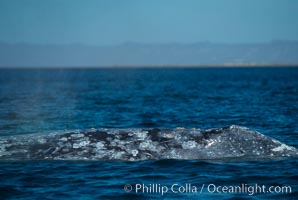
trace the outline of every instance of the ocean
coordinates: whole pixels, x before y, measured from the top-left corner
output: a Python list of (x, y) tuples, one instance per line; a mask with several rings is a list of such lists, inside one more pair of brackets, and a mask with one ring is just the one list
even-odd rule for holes
[[(249, 128), (288, 145), (298, 148), (298, 67), (289, 67), (222, 68), (177, 68), (75, 69), (60, 68), (46, 69), (0, 69), (0, 138), (41, 135), (47, 135), (55, 133), (82, 132), (87, 130), (104, 128), (111, 129), (147, 128), (174, 129), (178, 127), (189, 129), (195, 128), (205, 130), (236, 125)], [(136, 161), (80, 160), (28, 160), (0, 161), (0, 199), (152, 199), (298, 199), (298, 157), (285, 158), (256, 160), (208, 160), (152, 159)], [(5, 147), (0, 142), (0, 150)]]

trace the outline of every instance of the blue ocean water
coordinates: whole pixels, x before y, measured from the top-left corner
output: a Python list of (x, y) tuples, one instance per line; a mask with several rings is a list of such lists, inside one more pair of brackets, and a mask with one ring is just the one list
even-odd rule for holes
[[(165, 69), (0, 69), (0, 136), (39, 133), (46, 134), (59, 131), (80, 130), (92, 128), (172, 128), (179, 127), (207, 129), (237, 124), (260, 132), (297, 148), (298, 144), (298, 100), (298, 68), (169, 68)], [(200, 198), (207, 199), (265, 199), (297, 199), (298, 195), (298, 161), (296, 157), (291, 159), (242, 162), (220, 162), (168, 160), (129, 162), (67, 162), (63, 161), (7, 162), (0, 162), (0, 199), (132, 199), (156, 199), (160, 198), (171, 199), (196, 199)], [(209, 193), (206, 187), (211, 184), (225, 186), (246, 184), (251, 185), (256, 184), (268, 186), (291, 186), (291, 193), (242, 194), (238, 193)], [(158, 184), (164, 186), (192, 184), (198, 188), (198, 193), (177, 193), (169, 192), (165, 194), (144, 192), (125, 192), (124, 188), (126, 184), (134, 185), (143, 183), (147, 186)], [(204, 185), (204, 190), (200, 194), (200, 189)]]

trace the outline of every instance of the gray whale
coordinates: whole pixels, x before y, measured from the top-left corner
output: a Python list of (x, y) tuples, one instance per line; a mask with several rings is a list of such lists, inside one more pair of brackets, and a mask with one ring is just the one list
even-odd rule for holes
[(298, 157), (298, 151), (295, 147), (289, 146), (262, 134), (244, 127), (232, 125), (233, 126), (205, 130), (197, 129), (186, 129), (182, 128), (170, 129), (91, 129), (83, 131), (76, 131), (60, 133), (7, 136), (0, 137), (0, 160), (10, 160), (14, 161), (25, 160), (116, 160), (133, 161), (153, 159), (187, 159), (216, 160), (235, 159), (244, 160), (271, 159), (289, 157)]

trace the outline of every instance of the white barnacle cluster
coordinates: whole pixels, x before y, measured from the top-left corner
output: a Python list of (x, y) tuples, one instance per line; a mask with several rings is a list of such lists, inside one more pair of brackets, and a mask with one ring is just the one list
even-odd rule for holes
[[(148, 131), (144, 131), (142, 132), (137, 134), (138, 139), (140, 142), (137, 148), (140, 150), (152, 152), (159, 152), (165, 149), (165, 147), (163, 145), (156, 141), (152, 141), (150, 137), (148, 137)], [(162, 137), (166, 138), (170, 138), (174, 137), (170, 134), (165, 133), (165, 134), (162, 135)], [(141, 137), (142, 139), (142, 140), (140, 139)]]
[(139, 148), (142, 150), (148, 149), (150, 146), (152, 142), (151, 140), (146, 140), (148, 141), (144, 141), (139, 144)]
[(41, 137), (37, 138), (37, 142), (40, 144), (44, 144), (48, 141), (44, 138), (39, 138)]
[(170, 159), (183, 159), (184, 158), (183, 155), (180, 154), (181, 151), (180, 151), (176, 149), (173, 149), (168, 152), (168, 153), (165, 157), (165, 158)]
[(64, 142), (68, 141), (67, 137), (63, 137), (58, 140)]
[(163, 150), (164, 149), (166, 149), (161, 145), (157, 143), (159, 142), (154, 142), (150, 139), (146, 140), (140, 143), (139, 145), (139, 149), (142, 150), (155, 152), (159, 152)]
[(107, 150), (107, 146), (105, 142), (103, 141), (100, 141), (96, 142), (94, 145), (93, 143), (94, 149), (95, 150), (93, 150), (95, 154), (95, 159), (100, 159), (104, 157), (111, 156), (112, 154), (112, 152), (110, 152)]
[(193, 128), (189, 130), (189, 134), (193, 136), (198, 136), (202, 134), (202, 133), (201, 129)]
[(207, 145), (204, 147), (208, 148), (217, 143), (217, 142), (221, 142), (214, 139), (208, 139), (210, 140), (205, 140), (207, 141)]
[(164, 132), (160, 132), (160, 137), (164, 138), (171, 139), (175, 137), (173, 133)]
[[(137, 142), (138, 140), (143, 147), (144, 147), (143, 149), (149, 146), (149, 143), (147, 143), (148, 131), (145, 131), (139, 130), (130, 133), (133, 138), (134, 136)], [(142, 150), (142, 148), (139, 148), (135, 145), (131, 144), (131, 142), (127, 142), (126, 144), (123, 144), (123, 140), (122, 143), (120, 140), (120, 144), (123, 148), (121, 149), (125, 149), (125, 151), (129, 154), (133, 156), (129, 159), (132, 161), (135, 159), (132, 157), (136, 157), (139, 153), (139, 151), (138, 149)]]
[(118, 147), (122, 149), (125, 149), (126, 145), (130, 143), (129, 141), (125, 141), (117, 138), (115, 139), (110, 142), (110, 146), (113, 147)]
[(100, 141), (96, 143), (95, 144), (96, 149), (105, 149), (105, 144), (102, 142)]
[(104, 132), (105, 132), (110, 135), (117, 135), (119, 131), (120, 130), (114, 129), (99, 129)]
[(293, 151), (296, 149), (285, 144), (281, 144), (281, 145), (272, 149), (272, 151), (276, 152), (289, 151)]
[(85, 135), (81, 133), (76, 133), (78, 134), (73, 134), (72, 133), (71, 138), (75, 139), (75, 142), (74, 142), (72, 147), (75, 149), (76, 149), (80, 148), (85, 147), (90, 144), (89, 138), (87, 137), (85, 137)]
[(94, 145), (93, 143), (94, 148), (93, 150), (95, 154), (95, 159), (100, 159), (104, 157), (109, 156), (109, 152), (107, 151), (105, 142), (101, 141), (96, 142)]
[(233, 125), (229, 126), (229, 129), (231, 130), (235, 129), (236, 130), (244, 131), (248, 131), (250, 130), (246, 127), (244, 127), (236, 125)]
[(71, 137), (74, 138), (81, 138), (85, 136), (84, 134), (80, 133), (74, 133), (76, 134), (71, 134)]
[(121, 160), (123, 156), (125, 153), (124, 151), (114, 151), (114, 152), (110, 154), (111, 158), (112, 159), (117, 160)]
[(188, 141), (184, 141), (182, 144), (182, 148), (185, 149), (191, 149), (196, 148), (198, 144), (196, 144), (198, 143), (192, 140)]
[(147, 138), (148, 131), (138, 131), (136, 132), (135, 133), (136, 138), (137, 136), (137, 140), (145, 140), (143, 139)]
[(89, 129), (88, 132), (96, 132), (96, 129), (92, 127), (92, 128)]
[(86, 146), (91, 142), (88, 140), (83, 140), (85, 141), (81, 141), (77, 143), (74, 143), (73, 146), (74, 149), (81, 148)]
[(2, 141), (0, 141), (0, 157), (5, 155), (9, 155), (10, 154), (6, 151), (6, 147), (10, 146)]
[(134, 149), (127, 149), (126, 151), (134, 157), (136, 157), (138, 154), (139, 153), (138, 150)]

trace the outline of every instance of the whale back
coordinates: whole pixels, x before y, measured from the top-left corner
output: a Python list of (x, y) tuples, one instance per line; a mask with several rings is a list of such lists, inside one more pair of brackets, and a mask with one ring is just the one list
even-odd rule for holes
[(93, 129), (82, 131), (74, 131), (59, 133), (6, 136), (0, 138), (0, 160), (113, 160), (134, 161), (152, 159), (184, 159), (217, 160), (234, 159), (244, 160), (267, 159), (272, 159), (288, 157), (298, 157), (298, 152), (296, 148), (282, 143), (281, 142), (257, 132), (244, 127), (232, 125), (232, 126), (205, 130), (197, 129), (186, 129), (182, 128), (170, 129)]

